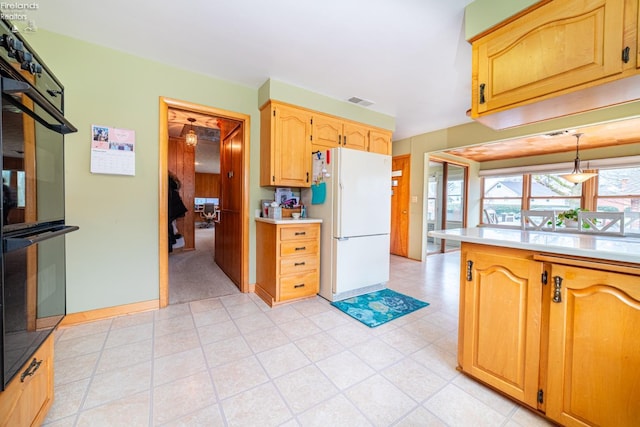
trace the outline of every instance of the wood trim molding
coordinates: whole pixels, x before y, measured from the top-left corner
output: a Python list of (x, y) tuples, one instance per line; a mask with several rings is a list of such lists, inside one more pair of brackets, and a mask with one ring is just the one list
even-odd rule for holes
[(122, 305), (75, 313), (66, 315), (60, 323), (59, 327), (64, 327), (69, 326), (106, 319), (114, 317), (132, 314), (159, 309), (159, 300), (150, 300), (147, 301)]
[(176, 108), (240, 122), (243, 126), (244, 135), (243, 144), (243, 164), (242, 179), (243, 183), (242, 206), (242, 241), (243, 253), (241, 263), (241, 281), (240, 288), (241, 292), (249, 292), (250, 288), (249, 283), (249, 208), (250, 130), (251, 126), (250, 115), (229, 111), (194, 103), (163, 97), (159, 97), (159, 182), (158, 189), (159, 211), (158, 215), (159, 221), (158, 233), (159, 245), (159, 308), (165, 308), (169, 302), (169, 267), (168, 244), (168, 219), (166, 206), (168, 202), (167, 192), (168, 144), (168, 108)]

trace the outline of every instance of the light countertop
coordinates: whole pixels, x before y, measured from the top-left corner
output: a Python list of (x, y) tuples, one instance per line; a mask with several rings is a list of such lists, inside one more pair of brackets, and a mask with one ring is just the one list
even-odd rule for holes
[(294, 219), (289, 217), (287, 218), (277, 219), (258, 217), (256, 217), (255, 220), (261, 222), (265, 222), (265, 223), (282, 225), (283, 224), (302, 224), (317, 223), (321, 223), (323, 219), (311, 218), (304, 218)]
[(586, 257), (597, 259), (620, 261), (640, 264), (640, 237), (598, 235), (586, 233), (568, 233), (537, 231), (523, 231), (519, 229), (503, 229), (487, 227), (470, 228), (432, 231), (428, 233), (429, 236), (457, 241), (499, 246), (566, 255)]

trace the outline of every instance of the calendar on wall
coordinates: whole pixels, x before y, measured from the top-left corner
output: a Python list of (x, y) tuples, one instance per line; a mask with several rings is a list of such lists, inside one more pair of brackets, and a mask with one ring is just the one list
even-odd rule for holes
[(92, 137), (91, 144), (91, 173), (125, 175), (135, 176), (135, 130), (120, 129), (106, 126), (92, 125), (91, 133)]

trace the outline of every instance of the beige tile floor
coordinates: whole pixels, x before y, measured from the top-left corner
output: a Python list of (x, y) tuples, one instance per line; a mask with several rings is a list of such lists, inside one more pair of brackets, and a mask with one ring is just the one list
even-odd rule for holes
[(451, 426), (548, 426), (543, 419), (462, 375), (455, 369), (458, 298), (458, 253), (430, 256), (425, 264), (392, 256), (390, 288), (430, 303), (427, 307), (372, 330), (335, 309), (320, 297), (271, 309), (253, 294), (241, 294), (171, 306), (162, 310), (127, 316), (61, 329), (55, 335), (55, 401), (45, 421), (46, 426)]

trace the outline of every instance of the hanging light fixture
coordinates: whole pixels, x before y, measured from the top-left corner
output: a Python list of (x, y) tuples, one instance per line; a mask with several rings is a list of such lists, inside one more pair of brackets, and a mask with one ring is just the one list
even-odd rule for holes
[(576, 137), (576, 157), (574, 161), (574, 167), (573, 171), (569, 174), (559, 175), (563, 178), (571, 182), (576, 184), (584, 182), (593, 177), (597, 176), (597, 173), (588, 173), (582, 172), (580, 167), (579, 148), (579, 139), (584, 134), (580, 133), (576, 133), (574, 136)]
[(191, 127), (189, 131), (187, 132), (185, 141), (188, 146), (194, 147), (197, 145), (198, 141), (197, 135), (193, 129), (193, 123), (197, 120), (193, 118), (188, 118), (187, 120), (191, 123)]

